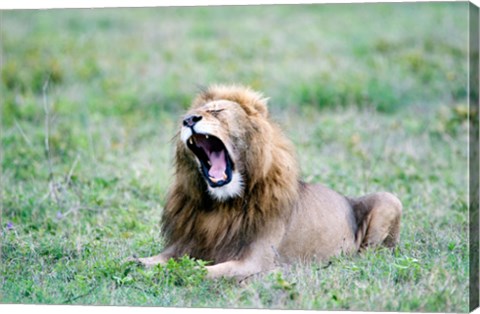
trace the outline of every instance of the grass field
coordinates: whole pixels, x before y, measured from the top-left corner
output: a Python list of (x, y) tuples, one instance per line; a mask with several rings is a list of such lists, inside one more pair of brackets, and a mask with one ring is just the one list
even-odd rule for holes
[[(467, 95), (467, 3), (420, 3), (412, 4), (326, 5), (27, 11), (0, 13), (2, 61), (1, 78), (1, 236), (0, 303), (136, 305), (251, 308), (464, 312), (468, 310)], [(240, 285), (228, 280), (204, 280), (194, 261), (187, 259), (148, 270), (121, 261), (135, 253), (141, 257), (158, 253), (163, 247), (158, 225), (167, 190), (172, 178), (172, 138), (178, 129), (178, 121), (199, 87), (214, 83), (242, 83), (264, 92), (270, 99), (270, 113), (297, 147), (304, 181), (321, 182), (345, 194), (354, 196), (383, 189), (396, 193), (405, 205), (400, 245), (394, 253), (386, 250), (368, 251), (361, 255), (336, 257), (331, 264), (297, 264)]]

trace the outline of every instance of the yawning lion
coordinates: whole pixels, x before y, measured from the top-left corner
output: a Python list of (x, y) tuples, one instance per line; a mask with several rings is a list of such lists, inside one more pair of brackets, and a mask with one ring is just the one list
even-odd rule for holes
[(168, 195), (161, 222), (167, 248), (157, 256), (135, 259), (147, 266), (165, 262), (169, 259), (187, 255), (212, 262), (212, 266), (207, 266), (208, 276), (212, 278), (221, 276), (243, 278), (256, 273), (270, 270), (278, 263), (290, 263), (296, 260), (324, 260), (337, 254), (355, 252), (365, 247), (383, 245), (392, 248), (398, 243), (402, 210), (401, 202), (392, 194), (385, 192), (376, 193), (356, 198), (348, 198), (320, 184), (307, 184), (299, 180), (299, 172), (293, 148), (278, 126), (269, 119), (266, 101), (261, 94), (241, 86), (212, 86), (197, 97), (179, 125), (181, 129), (176, 145), (175, 162), (175, 178)]

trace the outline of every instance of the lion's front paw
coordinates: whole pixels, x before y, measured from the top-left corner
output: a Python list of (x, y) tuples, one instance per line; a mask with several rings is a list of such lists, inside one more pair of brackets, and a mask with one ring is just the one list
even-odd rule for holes
[(146, 267), (152, 267), (156, 265), (165, 263), (167, 261), (166, 260), (162, 254), (150, 257), (140, 258), (135, 255), (129, 257), (124, 261), (127, 262), (134, 262), (138, 264), (139, 265)]
[(142, 259), (137, 257), (135, 254), (132, 256), (128, 257), (125, 259), (124, 259), (122, 263), (124, 264), (127, 263), (135, 263), (141, 265), (143, 265)]

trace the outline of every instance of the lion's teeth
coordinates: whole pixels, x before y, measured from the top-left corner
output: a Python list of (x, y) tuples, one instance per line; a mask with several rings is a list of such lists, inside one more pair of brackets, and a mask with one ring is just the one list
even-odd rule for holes
[(209, 176), (209, 179), (214, 183), (216, 183), (221, 180), (225, 181), (227, 179), (227, 175), (224, 173), (222, 177), (222, 179), (217, 179), (213, 177)]
[(193, 141), (191, 137), (189, 140), (189, 142), (192, 146), (193, 145)]
[(211, 166), (211, 163), (212, 162), (208, 161), (208, 165)]
[(209, 135), (205, 135), (205, 138), (208, 139), (209, 139)]

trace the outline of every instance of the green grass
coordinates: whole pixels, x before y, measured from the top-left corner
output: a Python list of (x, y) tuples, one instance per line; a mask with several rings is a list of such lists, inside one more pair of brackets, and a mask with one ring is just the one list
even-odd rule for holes
[[(137, 9), (64, 10), (1, 12), (1, 118), (2, 170), (0, 303), (90, 304), (303, 309), (467, 312), (468, 306), (467, 104), (467, 3), (421, 3), (417, 4), (280, 6)], [(121, 261), (133, 254), (144, 256), (158, 253), (163, 247), (158, 224), (172, 174), (172, 140), (178, 129), (178, 120), (200, 86), (231, 82), (247, 84), (266, 93), (270, 98), (270, 109), (296, 147), (305, 181), (320, 182), (350, 196), (381, 190), (396, 192), (404, 204), (401, 241), (397, 251), (368, 251), (361, 255), (336, 257), (330, 265), (299, 263), (240, 285), (228, 280), (207, 281), (197, 262), (188, 259), (147, 270)]]

